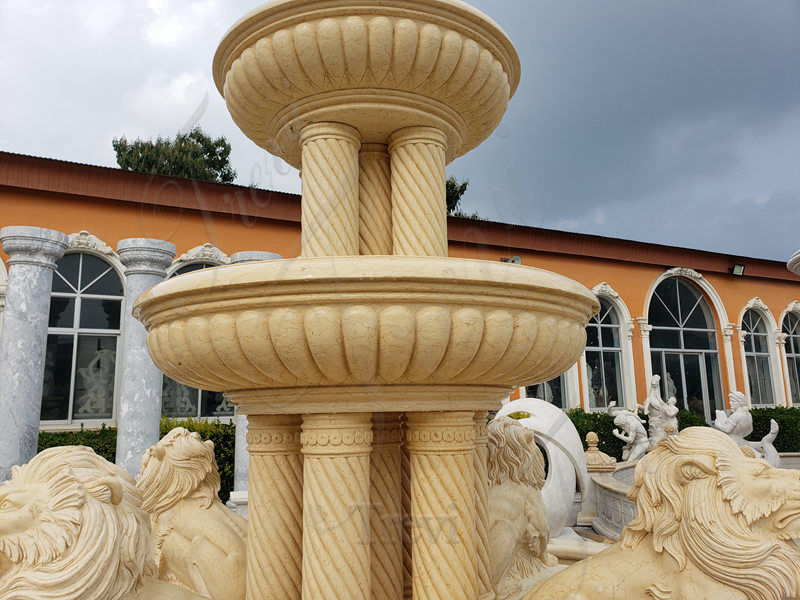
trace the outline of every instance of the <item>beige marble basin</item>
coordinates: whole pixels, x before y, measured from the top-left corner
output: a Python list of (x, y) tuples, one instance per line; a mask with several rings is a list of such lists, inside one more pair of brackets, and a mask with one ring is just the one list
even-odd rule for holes
[(144, 294), (135, 309), (149, 331), (148, 343), (153, 360), (169, 377), (199, 388), (224, 391), (245, 410), (253, 404), (272, 413), (363, 410), (408, 411), (432, 410), (443, 401), (457, 401), (465, 409), (492, 406), (514, 386), (546, 380), (564, 371), (576, 361), (585, 344), (585, 323), (598, 308), (594, 295), (583, 286), (554, 273), (523, 266), (453, 258), (359, 256), (284, 260), (208, 269), (169, 280)]
[(461, 1), (399, 0), (367, 3), (355, 0), (306, 2), (285, 0), (266, 4), (243, 17), (224, 37), (214, 58), (214, 79), (236, 123), (254, 142), (299, 168), (301, 161), (299, 138), (303, 126), (316, 122), (343, 122), (362, 132), (363, 142), (385, 143), (392, 132), (407, 126), (432, 126), (447, 134), (447, 162), (481, 144), (500, 122), (510, 98), (519, 83), (520, 67), (517, 53), (504, 31), (486, 16)]

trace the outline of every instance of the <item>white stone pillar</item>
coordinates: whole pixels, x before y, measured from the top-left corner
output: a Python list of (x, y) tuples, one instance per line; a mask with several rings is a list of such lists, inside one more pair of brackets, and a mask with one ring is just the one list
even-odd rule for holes
[(37, 452), (51, 287), (57, 260), (62, 257), (68, 242), (68, 237), (60, 232), (34, 227), (10, 226), (0, 229), (0, 242), (5, 253), (9, 255), (9, 271), (6, 288), (6, 303), (0, 340), (0, 422), (2, 426), (0, 437), (0, 482), (10, 478), (11, 466), (28, 462)]
[[(238, 408), (234, 417), (235, 425), (235, 446), (234, 469), (234, 485), (233, 492), (240, 492), (245, 494), (248, 488), (249, 466), (249, 458), (246, 441), (248, 420), (246, 415), (238, 413)], [(282, 259), (282, 255), (270, 252), (258, 251), (244, 251), (235, 253), (230, 258), (230, 264)], [(246, 497), (236, 497), (237, 502), (246, 501)]]
[(161, 412), (161, 398), (163, 375), (151, 360), (146, 343), (147, 334), (143, 324), (132, 316), (133, 305), (142, 293), (165, 278), (167, 268), (171, 265), (176, 250), (173, 244), (165, 241), (145, 238), (129, 238), (118, 242), (117, 250), (120, 260), (125, 267), (126, 281), (120, 355), (123, 362), (123, 369), (119, 396), (120, 400), (117, 418), (118, 424), (116, 463), (135, 476), (139, 472), (141, 458), (144, 452), (158, 441)]

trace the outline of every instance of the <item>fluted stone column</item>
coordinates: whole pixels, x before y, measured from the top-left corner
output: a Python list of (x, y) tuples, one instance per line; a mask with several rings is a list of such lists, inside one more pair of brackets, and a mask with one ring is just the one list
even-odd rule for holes
[(247, 587), (247, 600), (301, 600), (302, 509), (303, 469), (300, 440), (300, 417), (292, 415), (250, 415), (247, 440), (250, 459)]
[[(237, 410), (234, 417), (235, 427), (234, 481), (233, 493), (246, 492), (248, 485), (249, 461), (246, 442), (248, 427), (247, 415), (241, 414)], [(230, 263), (235, 264), (246, 262), (253, 262), (283, 259), (282, 255), (270, 252), (260, 251), (244, 251), (231, 254)]]
[(9, 269), (6, 288), (6, 303), (0, 340), (0, 429), (0, 482), (10, 478), (11, 466), (28, 462), (37, 452), (50, 299), (53, 273), (56, 269), (56, 261), (62, 257), (68, 243), (68, 237), (60, 232), (34, 227), (8, 226), (0, 229), (0, 243), (7, 256)]
[(301, 234), (302, 256), (309, 257), (358, 255), (359, 251), (359, 176), (358, 155), (361, 144), (359, 132), (353, 127), (338, 123), (314, 123), (304, 127), (301, 134), (302, 152), (302, 193), (301, 208), (302, 230)]
[(475, 439), (475, 446), (473, 454), (473, 459), (475, 482), (476, 556), (478, 591), (478, 599), (483, 600), (493, 600), (495, 596), (491, 582), (491, 567), (489, 559), (488, 516), (488, 448), (487, 411), (476, 411), (474, 415)]
[(312, 414), (303, 416), (302, 451), (304, 456), (303, 473), (303, 507), (302, 600), (371, 600), (370, 545), (370, 455), (372, 443), (371, 417), (369, 413), (355, 414)]
[(390, 161), (387, 146), (382, 144), (363, 144), (359, 154), (359, 221), (360, 255), (392, 255), (392, 221)]
[(401, 448), (401, 474), (402, 496), (401, 500), (403, 520), (403, 596), (404, 600), (411, 600), (413, 591), (412, 584), (412, 527), (411, 504), (411, 466), (410, 453), (408, 447), (407, 424), (407, 415), (403, 416), (403, 442)]
[(370, 482), (371, 488), (371, 542), (372, 600), (403, 600), (403, 550), (402, 527), (402, 460), (401, 456), (402, 426), (400, 413), (373, 413), (373, 441)]
[(473, 469), (473, 457), (475, 433), (473, 412), (408, 413), (407, 437), (411, 460), (411, 471), (413, 590), (413, 600), (474, 600), (477, 594), (476, 557), (475, 499)]
[(445, 161), (446, 136), (442, 131), (429, 127), (409, 127), (398, 130), (391, 135), (389, 145), (391, 172), (393, 251), (395, 255), (437, 256), (447, 256), (447, 228), (446, 205)]
[(163, 280), (175, 254), (175, 245), (162, 240), (143, 238), (129, 238), (118, 242), (117, 250), (120, 260), (124, 266), (126, 280), (121, 347), (120, 354), (123, 364), (119, 398), (116, 463), (134, 475), (138, 474), (142, 454), (158, 441), (161, 412), (162, 372), (151, 361), (146, 342), (147, 333), (143, 325), (132, 314), (134, 303), (144, 291)]

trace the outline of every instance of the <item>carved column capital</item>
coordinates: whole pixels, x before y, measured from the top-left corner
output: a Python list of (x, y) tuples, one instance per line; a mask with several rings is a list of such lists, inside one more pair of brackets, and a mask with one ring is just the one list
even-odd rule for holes
[(307, 415), (303, 417), (302, 433), (300, 437), (303, 454), (332, 455), (348, 455), (369, 454), (373, 440), (373, 434), (371, 428), (371, 416), (367, 413), (361, 414), (319, 414)]
[(648, 323), (648, 319), (645, 317), (640, 317), (635, 320), (638, 322), (640, 328), (641, 334), (643, 338), (649, 338), (651, 332), (653, 327)]
[(300, 423), (300, 417), (295, 415), (248, 415), (248, 430), (246, 438), (248, 452), (260, 454), (293, 454), (299, 452), (301, 444)]
[(433, 413), (408, 413), (408, 421), (409, 429), (407, 433), (408, 446), (410, 451), (423, 451), (429, 454), (458, 454), (472, 451), (476, 437), (474, 426), (474, 417), (472, 412), (450, 412), (441, 414)]

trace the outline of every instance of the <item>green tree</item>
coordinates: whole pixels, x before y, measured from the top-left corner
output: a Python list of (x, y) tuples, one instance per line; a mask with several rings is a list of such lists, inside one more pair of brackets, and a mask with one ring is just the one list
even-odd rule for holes
[(230, 164), (231, 145), (224, 137), (213, 139), (199, 128), (196, 127), (187, 133), (178, 133), (174, 139), (166, 139), (159, 137), (155, 140), (137, 140), (130, 142), (124, 137), (113, 139), (112, 145), (116, 153), (118, 166), (123, 169), (143, 173), (211, 182), (232, 183), (237, 175)]
[(459, 207), (461, 199), (469, 184), (468, 178), (459, 183), (452, 175), (446, 181), (446, 199), (447, 215), (451, 216), (475, 219), (480, 218), (477, 212), (470, 214), (463, 212)]

